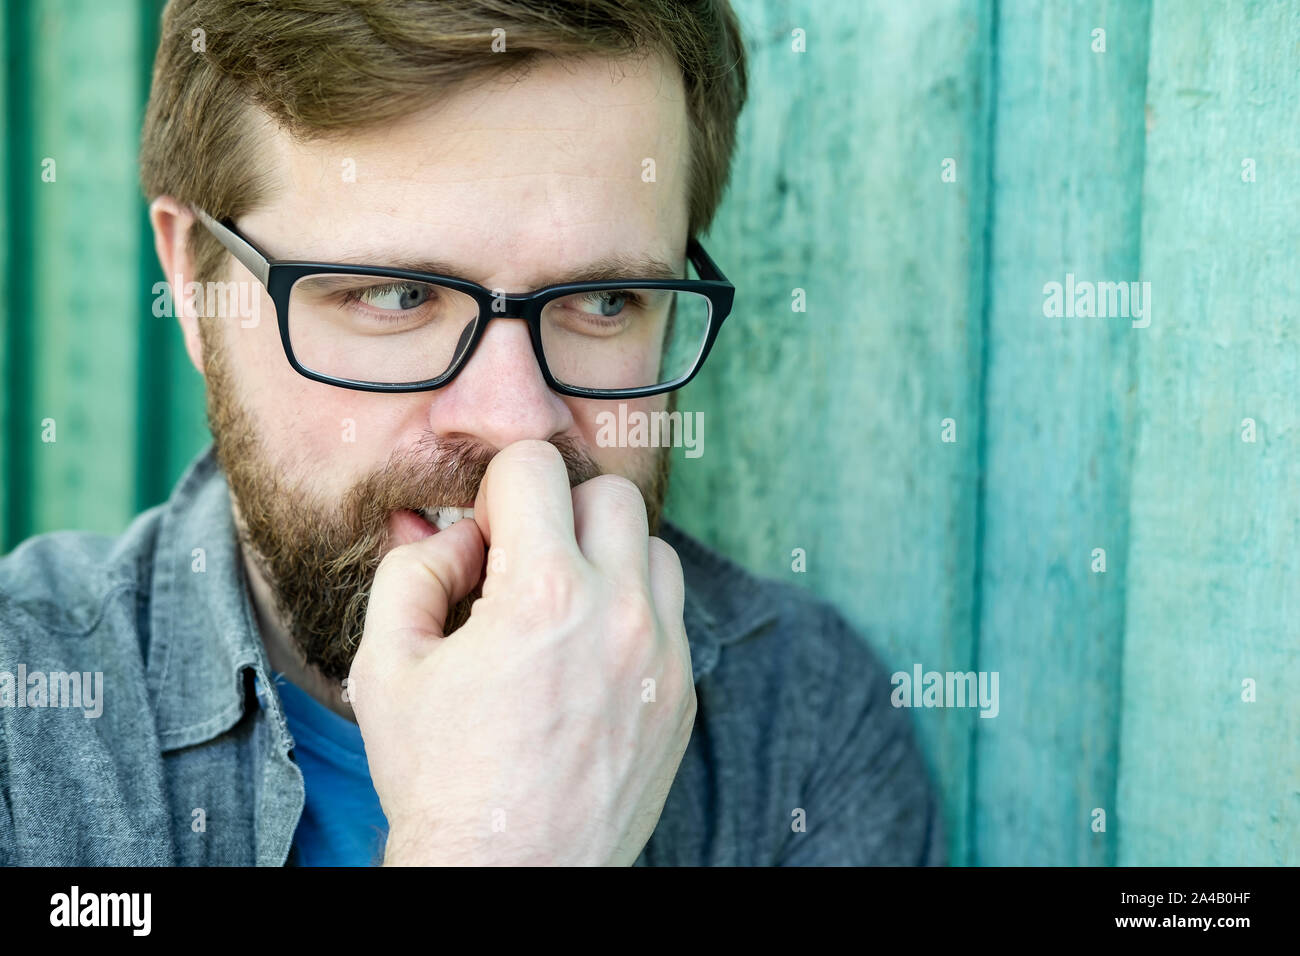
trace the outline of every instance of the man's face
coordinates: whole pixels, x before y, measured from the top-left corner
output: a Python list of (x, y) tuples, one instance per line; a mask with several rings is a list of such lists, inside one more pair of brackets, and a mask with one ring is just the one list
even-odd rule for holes
[[(653, 257), (682, 266), (686, 236), (688, 129), (680, 73), (661, 59), (542, 62), (518, 82), (489, 78), (381, 130), (326, 143), (302, 144), (268, 127), (264, 163), (277, 183), (269, 202), (240, 220), (240, 228), (273, 258), (381, 265), (423, 257), (456, 264), (455, 274), (494, 289), (523, 293), (608, 256)], [(472, 358), (451, 383), (435, 391), (400, 394), (355, 391), (310, 381), (286, 362), (270, 299), (244, 267), (232, 262), (230, 276), (260, 289), (260, 321), (251, 329), (232, 319), (204, 321), (203, 336), (210, 419), (219, 457), (232, 486), (242, 535), (309, 662), (333, 679), (346, 677), (364, 619), (365, 598), (377, 562), (385, 551), (429, 532), (409, 508), (470, 505), (491, 455), (519, 439), (548, 439), (562, 449), (574, 485), (603, 471), (625, 475), (642, 487), (654, 531), (665, 488), (668, 458), (662, 449), (599, 447), (597, 415), (619, 403), (559, 396), (545, 385), (523, 320), (491, 320)], [(630, 410), (655, 411), (667, 405), (666, 396), (627, 401)], [(468, 614), (468, 599), (451, 616), (453, 629)], [(654, 159), (654, 182), (641, 178), (645, 159)]]

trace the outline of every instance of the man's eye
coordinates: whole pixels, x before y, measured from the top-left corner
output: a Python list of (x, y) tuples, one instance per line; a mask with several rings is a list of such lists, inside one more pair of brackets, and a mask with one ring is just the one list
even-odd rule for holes
[(374, 286), (352, 291), (348, 295), (349, 301), (357, 301), (381, 311), (399, 311), (415, 309), (422, 305), (432, 297), (433, 291), (431, 287), (422, 283), (396, 283)]
[(617, 316), (628, 306), (638, 304), (635, 293), (622, 290), (617, 291), (597, 292), (582, 297), (580, 311), (605, 317)]

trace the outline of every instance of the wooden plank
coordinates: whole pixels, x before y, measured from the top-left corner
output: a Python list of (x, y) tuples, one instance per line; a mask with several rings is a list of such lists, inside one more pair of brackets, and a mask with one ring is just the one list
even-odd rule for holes
[[(23, 172), (33, 192), (35, 236), (31, 307), (26, 318), (33, 324), (30, 360), (35, 376), (30, 414), (36, 424), (18, 438), (31, 444), (31, 497), (27, 504), (33, 532), (63, 527), (118, 532), (134, 513), (135, 466), (136, 431), (137, 327), (143, 319), (137, 285), (139, 259), (136, 96), (139, 49), (135, 22), (120, 6), (87, 0), (62, 0), (33, 8), (33, 91), (41, 108), (32, 114), (33, 145), (38, 158), (54, 160), (54, 182), (42, 182), (40, 168)], [(54, 420), (56, 441), (43, 442), (39, 422)]]
[[(1102, 808), (1113, 821), (1119, 713), (1117, 680), (1123, 639), (1129, 448), (1132, 440), (1131, 353), (1138, 330), (1127, 317), (1046, 317), (1044, 287), (1054, 281), (1130, 282), (1139, 279), (1143, 98), (1149, 16), (1148, 4), (1116, 0), (1070, 4), (1022, 3), (1000, 5), (989, 318), (979, 668), (1000, 673), (1000, 713), (996, 719), (972, 721), (977, 731), (975, 864), (1102, 865), (1115, 862), (1115, 831), (1092, 832), (1092, 810)], [(1105, 29), (1105, 52), (1093, 51), (1094, 29)], [(1105, 573), (1094, 572), (1093, 550), (1105, 550)]]
[(8, 551), (10, 522), (9, 507), (12, 462), (9, 450), (12, 440), (9, 421), (15, 369), (10, 364), (11, 303), (14, 298), (14, 226), (9, 195), (15, 174), (11, 137), (13, 129), (14, 112), (11, 100), (14, 90), (9, 75), (17, 66), (17, 51), (12, 47), (10, 22), (14, 12), (7, 6), (0, 13), (0, 54), (4, 59), (4, 69), (0, 71), (0, 109), (3, 113), (7, 135), (0, 137), (0, 171), (3, 171), (5, 187), (0, 189), (0, 234), (4, 239), (0, 244), (0, 555)]
[[(705, 454), (695, 459), (677, 458), (668, 515), (759, 572), (800, 584), (834, 601), (878, 648), (889, 670), (970, 669), (980, 340), (982, 293), (989, 8), (984, 2), (930, 2), (918, 5), (795, 2), (777, 5), (749, 0), (735, 4), (745, 26), (753, 84), (728, 199), (708, 243), (738, 288), (735, 308), (701, 377), (681, 395), (680, 407), (705, 413)], [(970, 714), (917, 709), (913, 720), (942, 787), (951, 857), (966, 858)], [(951, 416), (959, 423), (958, 443), (940, 442), (940, 421)], [(941, 181), (941, 163), (950, 156), (959, 163), (956, 183)], [(807, 53), (792, 52), (792, 30), (805, 30)], [(807, 572), (792, 571), (792, 550), (806, 551)], [(792, 311), (794, 289), (805, 290), (807, 312)]]
[[(1121, 865), (1295, 865), (1300, 862), (1300, 764), (1293, 755), (1300, 730), (1300, 652), (1297, 648), (1300, 500), (1300, 429), (1296, 396), (1300, 373), (1300, 227), (1298, 130), (1300, 126), (1300, 18), (1287, 0), (1231, 5), (1157, 0), (1153, 18), (1143, 230), (1143, 270), (1156, 302), (1152, 325), (1142, 333), (1138, 361), (1142, 415), (1134, 465), (1126, 639), (1123, 675), (1124, 741), (1120, 765)], [(1256, 681), (1255, 703), (1242, 701), (1244, 679)], [(1256, 442), (1242, 441), (1247, 418), (1255, 420)], [(1245, 159), (1254, 159), (1255, 182), (1242, 181)]]
[(30, 410), (30, 345), (32, 321), (28, 310), (22, 307), (23, 294), (31, 292), (30, 267), (32, 252), (32, 177), (36, 168), (30, 133), (32, 100), (29, 84), (30, 56), (30, 8), (23, 3), (5, 6), (5, 161), (2, 167), (7, 174), (5, 185), (5, 292), (0, 310), (4, 317), (4, 370), (3, 467), (4, 527), (0, 550), (9, 550), (25, 536), (30, 525), (27, 509), (33, 426)]

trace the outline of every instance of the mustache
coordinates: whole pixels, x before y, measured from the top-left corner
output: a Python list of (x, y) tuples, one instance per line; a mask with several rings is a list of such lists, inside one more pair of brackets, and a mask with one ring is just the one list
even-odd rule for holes
[[(344, 498), (342, 513), (351, 516), (349, 523), (356, 532), (379, 534), (393, 511), (440, 505), (472, 505), (495, 451), (467, 439), (442, 439), (427, 434), (399, 456), (396, 452), (384, 466), (353, 486)], [(549, 441), (561, 453), (571, 488), (603, 473), (597, 463), (576, 441), (562, 435)]]

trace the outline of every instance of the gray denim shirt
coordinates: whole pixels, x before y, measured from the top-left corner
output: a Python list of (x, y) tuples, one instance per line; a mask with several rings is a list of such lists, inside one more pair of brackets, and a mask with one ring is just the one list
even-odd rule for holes
[[(143, 513), (119, 537), (59, 531), (31, 538), (0, 560), (0, 863), (34, 865), (292, 865), (292, 841), (304, 804), (304, 785), (256, 623), (235, 536), (228, 487), (208, 448), (188, 469), (168, 502)], [(660, 533), (680, 554), (687, 584), (685, 618), (699, 703), (694, 731), (657, 826), (636, 865), (773, 865), (940, 864), (945, 861), (942, 817), (906, 717), (890, 704), (890, 682), (878, 659), (832, 608), (793, 586), (757, 579), (665, 522)]]

